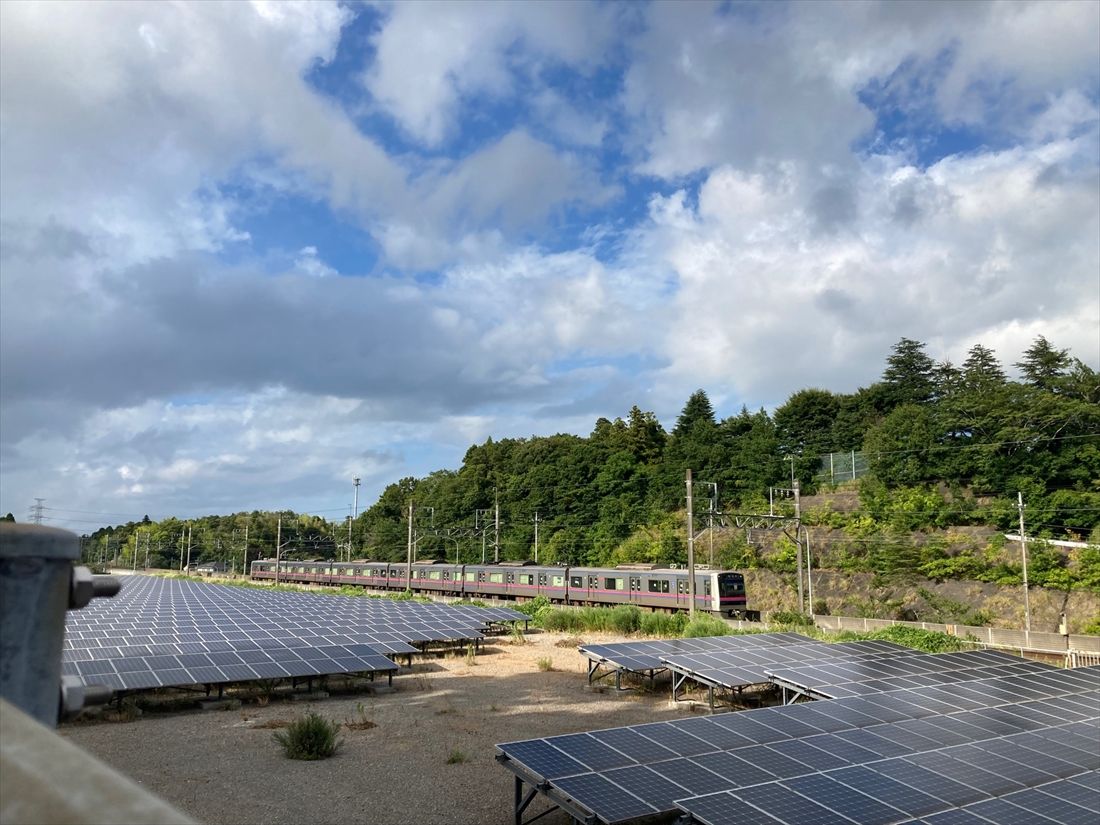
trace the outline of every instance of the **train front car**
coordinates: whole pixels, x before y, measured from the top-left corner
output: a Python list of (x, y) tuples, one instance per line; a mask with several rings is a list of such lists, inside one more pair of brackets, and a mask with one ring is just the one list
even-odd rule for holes
[(727, 571), (710, 573), (711, 585), (710, 589), (712, 601), (711, 609), (725, 615), (736, 617), (747, 617), (747, 598), (744, 577), (741, 573)]

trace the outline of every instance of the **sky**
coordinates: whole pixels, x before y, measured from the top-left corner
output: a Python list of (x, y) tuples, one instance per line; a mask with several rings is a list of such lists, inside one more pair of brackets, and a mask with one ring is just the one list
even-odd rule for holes
[(705, 388), (719, 416), (776, 405), (806, 386), (845, 392), (874, 382), (901, 336), (925, 342), (932, 358), (959, 363), (976, 342), (992, 348), (1008, 369), (1039, 334), (1097, 368), (1100, 355), (1100, 2), (623, 3), (25, 2), (0, 2), (0, 509), (23, 521), (38, 497), (47, 523), (82, 532), (133, 519), (294, 508), (341, 520), (353, 505), (356, 475), (361, 511), (398, 478), (459, 466), (466, 448), (490, 438), (590, 432), (597, 418), (624, 416), (635, 403), (671, 427), (692, 390)]

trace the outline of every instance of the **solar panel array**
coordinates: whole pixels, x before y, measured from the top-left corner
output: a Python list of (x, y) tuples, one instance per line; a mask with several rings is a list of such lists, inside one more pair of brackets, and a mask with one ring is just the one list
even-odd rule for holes
[(577, 649), (590, 660), (616, 669), (640, 672), (666, 669), (664, 659), (669, 656), (694, 654), (720, 650), (742, 650), (793, 645), (811, 645), (824, 648), (825, 644), (800, 634), (787, 632), (781, 633), (730, 635), (696, 638), (644, 641), (581, 646)]
[(1100, 667), (1071, 670), (1046, 669), (1040, 672), (733, 713), (502, 744), (498, 758), (515, 774), (574, 812), (589, 812), (605, 824), (682, 811), (704, 825), (756, 823), (898, 823), (919, 820), (946, 825), (951, 822), (1075, 822), (1094, 821), (1096, 780), (1100, 777), (1100, 717)]
[(67, 613), (62, 673), (79, 677), (84, 683), (126, 690), (350, 673), (396, 672), (398, 666), (386, 656), (418, 652), (413, 643), (478, 640), (489, 622), (527, 619), (525, 615), (507, 608), (485, 608), (269, 591), (140, 576), (124, 577), (122, 591), (111, 600), (96, 600), (83, 610)]
[(919, 651), (889, 642), (877, 640), (835, 644), (816, 643), (779, 645), (763, 648), (733, 650), (725, 649), (687, 655), (677, 654), (661, 656), (662, 664), (675, 672), (686, 676), (704, 685), (731, 689), (771, 681), (769, 673), (777, 667), (796, 666), (805, 663), (827, 661), (841, 663), (857, 663), (919, 655)]
[(1049, 666), (995, 650), (979, 650), (908, 657), (904, 659), (868, 660), (811, 665), (788, 670), (776, 670), (769, 675), (776, 684), (792, 687), (816, 698), (834, 698), (979, 679), (1044, 671), (1049, 670)]

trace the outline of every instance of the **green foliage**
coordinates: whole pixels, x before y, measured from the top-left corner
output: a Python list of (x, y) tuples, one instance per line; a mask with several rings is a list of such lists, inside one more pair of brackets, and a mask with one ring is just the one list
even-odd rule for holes
[(533, 618), (537, 618), (538, 616), (551, 608), (550, 600), (544, 595), (539, 595), (533, 599), (515, 605), (514, 609), (527, 615)]
[(708, 614), (697, 614), (695, 618), (689, 621), (684, 629), (683, 636), (689, 638), (729, 635), (732, 631), (729, 625), (717, 618)]
[(328, 720), (315, 713), (310, 712), (294, 721), (286, 729), (274, 732), (273, 737), (283, 748), (287, 758), (299, 760), (320, 760), (333, 756), (341, 745), (343, 740), (336, 737), (341, 725)]
[(770, 623), (775, 624), (808, 627), (812, 627), (814, 624), (813, 620), (801, 613), (794, 611), (781, 611), (770, 613)]
[(993, 618), (988, 612), (981, 610), (976, 610), (966, 603), (953, 600), (923, 588), (918, 588), (918, 593), (925, 603), (927, 609), (919, 614), (919, 620), (937, 623), (959, 624), (971, 626), (985, 626), (990, 624)]
[(866, 638), (884, 640), (929, 653), (953, 652), (973, 649), (973, 645), (966, 640), (948, 634), (900, 625), (894, 625), (866, 635)]
[(646, 636), (659, 637), (682, 637), (688, 622), (687, 613), (678, 613), (644, 612), (641, 616), (639, 627), (639, 633)]
[(694, 621), (689, 621), (687, 613), (675, 613), (671, 614), (643, 611), (634, 605), (620, 605), (613, 608), (586, 608), (550, 610), (541, 616), (540, 623), (544, 630), (569, 633), (592, 632), (606, 632), (627, 635), (639, 634), (656, 637), (675, 637), (725, 635), (731, 632), (730, 627), (723, 621), (708, 614), (699, 614)]
[(462, 751), (454, 748), (449, 754), (446, 760), (446, 764), (461, 764), (468, 761), (468, 756)]
[(545, 657), (537, 660), (538, 669), (543, 672), (548, 672), (553, 671), (553, 662), (551, 657)]

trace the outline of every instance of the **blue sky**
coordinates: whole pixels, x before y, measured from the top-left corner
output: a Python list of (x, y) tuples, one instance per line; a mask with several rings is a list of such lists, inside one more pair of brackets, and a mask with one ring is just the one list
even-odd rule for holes
[(48, 4), (0, 3), (0, 510), (23, 518), (35, 497), (45, 498), (51, 523), (83, 531), (125, 518), (288, 508), (341, 515), (360, 475), (363, 508), (392, 480), (458, 465), (468, 445), (489, 438), (590, 431), (595, 420), (643, 406), (670, 426), (692, 390), (706, 388), (720, 415), (781, 404), (792, 391), (813, 385), (844, 392), (876, 380), (891, 346), (903, 335), (927, 342), (932, 357), (959, 362), (977, 341), (994, 349), (1008, 368), (1039, 333), (1094, 366), (1100, 365), (1100, 5), (1080, 2), (1002, 3), (140, 3)]

